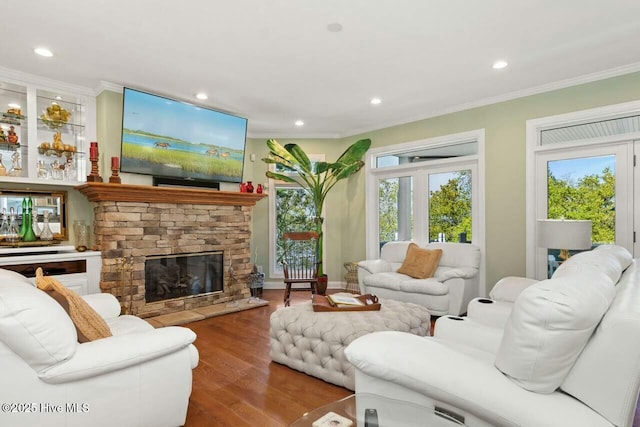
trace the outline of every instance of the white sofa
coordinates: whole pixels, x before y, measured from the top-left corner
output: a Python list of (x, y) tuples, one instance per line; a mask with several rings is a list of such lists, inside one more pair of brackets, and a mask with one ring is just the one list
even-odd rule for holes
[(178, 327), (155, 329), (142, 319), (132, 316), (120, 316), (120, 304), (111, 294), (88, 295), (83, 297), (106, 321), (114, 336), (80, 344), (71, 318), (55, 300), (35, 287), (30, 280), (12, 271), (0, 269), (0, 379), (0, 401), (3, 405), (0, 415), (0, 426), (65, 426), (176, 427), (184, 424), (192, 383), (192, 370), (198, 363), (198, 352), (192, 344), (196, 337), (190, 329)]
[[(361, 294), (374, 294), (379, 297), (414, 303), (426, 307), (433, 316), (452, 314), (457, 315), (465, 312), (469, 301), (479, 295), (479, 280), (480, 250), (476, 245), (460, 243), (425, 243), (405, 241), (388, 242), (382, 247), (380, 259), (360, 261), (358, 265), (358, 280)], [(443, 253), (433, 278), (418, 279), (396, 272), (403, 263), (410, 243), (416, 243), (419, 247), (429, 249), (442, 249)]]
[(434, 337), (422, 338), (396, 332), (380, 332), (357, 338), (345, 351), (346, 358), (356, 367), (356, 393), (372, 393), (451, 411), (463, 418), (467, 426), (547, 426), (632, 427), (640, 383), (640, 268), (627, 251), (618, 246), (606, 246), (573, 257), (561, 265), (549, 281), (506, 280), (495, 293), (506, 298), (510, 292), (514, 300), (485, 304), (471, 317), (444, 316), (436, 321)]

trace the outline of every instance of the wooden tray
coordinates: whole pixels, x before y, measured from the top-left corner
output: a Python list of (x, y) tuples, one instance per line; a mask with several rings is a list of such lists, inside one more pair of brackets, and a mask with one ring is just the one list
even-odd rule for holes
[(376, 302), (377, 298), (373, 299), (371, 294), (365, 294), (367, 295), (354, 296), (366, 305), (363, 306), (335, 307), (331, 305), (326, 296), (318, 295), (312, 295), (312, 307), (315, 312), (329, 312), (360, 311), (379, 311), (381, 307), (381, 303), (377, 302), (370, 304), (367, 305), (366, 299), (372, 299)]

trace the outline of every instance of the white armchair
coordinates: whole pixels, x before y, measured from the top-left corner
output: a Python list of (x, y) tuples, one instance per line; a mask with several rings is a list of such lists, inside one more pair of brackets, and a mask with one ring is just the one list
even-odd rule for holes
[[(388, 242), (382, 247), (380, 259), (362, 261), (358, 263), (358, 278), (361, 294), (371, 293), (380, 297), (419, 304), (427, 308), (431, 315), (438, 316), (449, 314), (457, 315), (465, 312), (470, 300), (479, 295), (479, 282), (480, 250), (476, 245), (460, 243), (431, 243), (427, 244), (407, 241)], [(442, 249), (442, 256), (433, 278), (417, 279), (397, 272), (402, 265), (410, 243), (415, 243), (423, 249)]]
[(396, 332), (377, 332), (355, 339), (345, 350), (345, 356), (356, 367), (355, 384), (357, 393), (373, 393), (430, 407), (440, 407), (460, 416), (468, 426), (574, 427), (632, 427), (640, 386), (640, 341), (634, 338), (640, 335), (640, 268), (622, 247), (609, 246), (575, 256), (560, 266), (552, 279), (538, 282), (525, 280), (506, 282), (502, 297), (512, 291), (513, 303), (505, 301), (498, 312), (504, 314), (508, 308), (506, 319), (495, 313), (475, 319), (455, 316), (443, 316), (436, 321), (434, 337), (418, 337)]
[(184, 424), (192, 382), (192, 370), (198, 363), (198, 352), (192, 344), (197, 336), (188, 328), (174, 327), (155, 329), (143, 320), (133, 316), (120, 316), (120, 306), (116, 298), (108, 294), (89, 295), (84, 298), (107, 322), (113, 336), (80, 344), (72, 321), (62, 307), (52, 298), (33, 286), (30, 281), (17, 273), (0, 269), (0, 376), (4, 385), (0, 388), (0, 401), (5, 405), (0, 413), (0, 425), (23, 426), (87, 426), (176, 427)]

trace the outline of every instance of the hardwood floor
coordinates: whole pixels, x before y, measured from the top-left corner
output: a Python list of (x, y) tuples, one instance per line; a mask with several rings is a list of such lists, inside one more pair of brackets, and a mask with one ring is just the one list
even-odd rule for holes
[[(267, 306), (211, 318), (185, 325), (198, 335), (196, 346), (200, 353), (200, 364), (194, 371), (193, 387), (185, 427), (261, 426), (285, 426), (312, 409), (350, 395), (352, 391), (325, 382), (271, 361), (269, 357), (269, 318), (271, 313), (282, 306), (283, 290), (264, 290), (263, 298), (271, 302)], [(292, 293), (292, 304), (301, 303), (309, 299), (310, 292), (296, 291)]]
[[(265, 290), (263, 297), (271, 303), (267, 306), (211, 318), (185, 325), (198, 335), (196, 345), (200, 353), (200, 364), (194, 371), (193, 388), (188, 409), (186, 427), (267, 426), (286, 426), (306, 412), (351, 394), (350, 390), (333, 385), (271, 361), (269, 357), (269, 318), (271, 313), (282, 306), (283, 290)], [(310, 292), (292, 291), (292, 304), (298, 304), (308, 300)], [(633, 427), (640, 427), (640, 410), (637, 409)]]

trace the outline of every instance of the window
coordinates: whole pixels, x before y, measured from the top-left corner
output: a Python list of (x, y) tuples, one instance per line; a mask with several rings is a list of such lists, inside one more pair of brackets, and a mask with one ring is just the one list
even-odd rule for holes
[(639, 211), (640, 198), (634, 192), (634, 175), (639, 175), (633, 161), (638, 151), (640, 132), (638, 122), (639, 103), (635, 102), (528, 121), (527, 126), (527, 169), (531, 171), (527, 176), (527, 203), (534, 208), (527, 215), (527, 277), (544, 278), (551, 274), (558, 262), (558, 248), (540, 248), (536, 240), (536, 220), (546, 218), (592, 220), (592, 245), (615, 244), (625, 247), (637, 256), (638, 250), (635, 235), (634, 212)]
[[(367, 153), (365, 167), (367, 183), (366, 194), (366, 259), (379, 258), (381, 248), (386, 242), (398, 240), (472, 242), (484, 250), (484, 204), (481, 197), (483, 185), (484, 130), (469, 132), (373, 149)], [(480, 295), (484, 295), (484, 274), (481, 273)]]
[[(316, 227), (314, 220), (315, 214), (312, 200), (306, 191), (298, 185), (271, 180), (268, 181), (273, 197), (269, 197), (269, 226), (270, 250), (269, 271), (270, 277), (283, 277), (281, 259), (283, 252), (282, 234), (286, 231), (314, 231)], [(313, 161), (324, 161), (324, 155), (314, 155), (309, 157)], [(277, 171), (283, 173), (282, 169)], [(269, 165), (272, 167), (277, 165)]]

